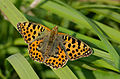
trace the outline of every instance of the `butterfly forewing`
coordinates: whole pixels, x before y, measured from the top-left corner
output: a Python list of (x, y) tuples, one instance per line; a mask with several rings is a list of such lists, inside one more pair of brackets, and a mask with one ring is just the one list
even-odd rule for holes
[(27, 22), (21, 22), (23, 23), (18, 23), (17, 26), (18, 30), (23, 37), (26, 43), (30, 43), (28, 45), (28, 49), (30, 57), (34, 60), (39, 62), (43, 62), (44, 61), (43, 52), (39, 51), (41, 45), (43, 45), (44, 41), (44, 39), (43, 39), (47, 34), (45, 33), (49, 33), (50, 29), (49, 29), (46, 27), (40, 24), (38, 24)]
[(49, 31), (51, 30), (46, 27), (40, 24), (38, 24), (27, 22), (22, 22), (24, 23), (19, 23), (18, 22), (17, 27), (20, 33), (23, 37), (26, 42), (26, 43), (30, 43), (31, 42), (37, 38), (41, 36), (41, 33), (43, 36), (44, 33), (43, 32), (47, 33), (44, 31)]
[(62, 42), (65, 47), (66, 51), (67, 54), (70, 60), (75, 60), (81, 57), (86, 57), (92, 54), (92, 49), (86, 44), (80, 40), (77, 39), (69, 35), (63, 33), (59, 33), (59, 34), (62, 38)]

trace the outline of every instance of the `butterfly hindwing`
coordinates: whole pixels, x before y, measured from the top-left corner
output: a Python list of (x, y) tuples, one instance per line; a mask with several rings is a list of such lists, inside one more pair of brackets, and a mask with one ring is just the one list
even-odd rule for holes
[(44, 60), (44, 58), (42, 54), (44, 54), (40, 51), (39, 51), (38, 47), (40, 47), (40, 45), (43, 45), (43, 40), (36, 40), (34, 41), (28, 45), (29, 54), (32, 59), (39, 62), (43, 62)]
[(59, 36), (61, 36), (63, 45), (64, 45), (68, 56), (70, 60), (75, 60), (81, 57), (86, 57), (92, 54), (92, 49), (86, 44), (80, 40), (72, 37), (72, 36), (62, 33), (59, 33)]
[(54, 56), (52, 56), (48, 58), (47, 57), (44, 63), (45, 64), (48, 66), (49, 66), (56, 69), (63, 67), (67, 62), (68, 60), (67, 56), (64, 50), (59, 46), (55, 49), (57, 49), (55, 52), (56, 55)]

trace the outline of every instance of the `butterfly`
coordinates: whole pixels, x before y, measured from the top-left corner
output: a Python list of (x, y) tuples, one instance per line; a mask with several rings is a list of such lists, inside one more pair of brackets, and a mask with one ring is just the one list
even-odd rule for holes
[(24, 39), (27, 44), (28, 42), (28, 47), (29, 55), (33, 60), (38, 62), (43, 63), (46, 65), (56, 69), (61, 68), (66, 64), (68, 60), (72, 60), (71, 61), (78, 59), (82, 57), (87, 57), (92, 54), (93, 51), (92, 50), (87, 44), (82, 41), (71, 36), (67, 34), (63, 33), (59, 33), (58, 31), (58, 27), (56, 26), (51, 30), (43, 25), (30, 22), (20, 22), (22, 23), (18, 23), (17, 26), (19, 32), (22, 36)]

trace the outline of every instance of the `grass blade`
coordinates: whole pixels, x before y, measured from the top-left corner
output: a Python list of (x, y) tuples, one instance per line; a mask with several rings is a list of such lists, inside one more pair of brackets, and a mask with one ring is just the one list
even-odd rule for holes
[(104, 15), (104, 16), (113, 20), (119, 23), (120, 23), (120, 14), (119, 14), (115, 12), (110, 10), (100, 9), (89, 9), (89, 11), (95, 12), (95, 13)]
[(14, 55), (13, 55), (7, 58), (7, 59), (9, 62), (13, 67), (18, 74), (21, 79), (39, 79), (39, 78), (35, 72), (25, 58), (20, 54), (16, 54)]
[[(56, 74), (59, 78), (66, 79), (77, 79), (77, 78), (69, 68), (70, 67), (66, 66), (62, 68), (57, 70), (53, 69), (52, 69)], [(69, 71), (69, 72), (68, 73), (68, 71)]]
[(2, 12), (7, 18), (11, 23), (11, 24), (15, 26), (15, 28), (17, 28), (17, 24), (18, 22), (29, 21), (21, 14), (23, 13), (19, 13), (21, 12), (8, 0), (0, 0), (0, 9)]
[[(87, 69), (79, 68), (75, 67), (77, 68), (74, 68), (76, 75), (78, 75), (78, 78), (81, 79), (116, 79), (114, 78), (119, 79), (120, 75), (118, 73), (114, 73), (110, 71), (107, 71), (107, 72), (104, 70), (97, 69), (93, 71), (89, 70), (89, 72)], [(84, 75), (85, 75), (85, 76), (84, 77)]]
[(101, 9), (113, 9), (120, 10), (120, 8), (115, 6), (109, 5), (104, 5), (96, 4), (98, 5), (94, 4), (96, 5), (86, 5), (78, 7), (75, 8), (80, 9), (98, 9), (96, 8)]

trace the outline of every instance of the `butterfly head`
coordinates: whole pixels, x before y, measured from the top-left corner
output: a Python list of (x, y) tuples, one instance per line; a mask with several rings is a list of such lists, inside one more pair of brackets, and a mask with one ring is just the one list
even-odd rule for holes
[(51, 31), (51, 35), (53, 38), (55, 34), (56, 36), (58, 33), (58, 27), (56, 25)]
[(56, 26), (51, 30), (50, 39), (49, 41), (53, 41), (56, 37), (56, 36), (58, 33), (58, 27)]
[(57, 34), (58, 32), (58, 26), (56, 26), (52, 29), (52, 33)]

